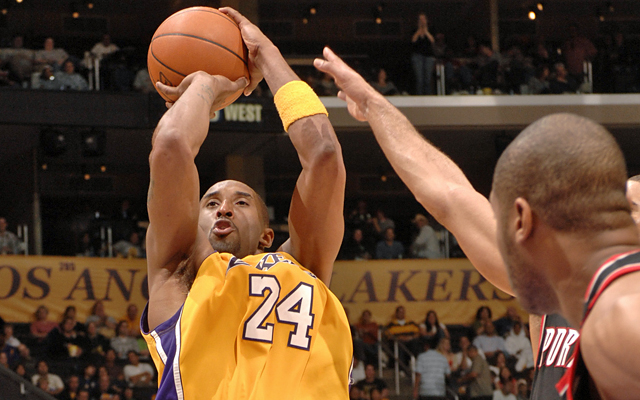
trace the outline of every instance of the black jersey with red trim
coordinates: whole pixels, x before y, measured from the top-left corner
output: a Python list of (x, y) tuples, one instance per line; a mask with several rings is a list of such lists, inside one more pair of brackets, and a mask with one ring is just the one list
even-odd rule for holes
[(556, 386), (571, 365), (576, 344), (579, 337), (579, 332), (575, 329), (571, 328), (568, 322), (565, 318), (558, 314), (542, 316), (539, 347), (536, 365), (536, 370), (532, 386), (530, 400), (558, 400), (563, 398), (558, 393)]
[[(627, 274), (640, 271), (640, 251), (634, 249), (634, 251), (616, 255), (608, 259), (597, 271), (592, 278), (585, 295), (585, 307), (581, 325), (583, 325), (598, 298), (603, 292), (613, 281)], [(576, 343), (575, 356), (573, 361), (562, 378), (556, 386), (559, 393), (567, 400), (600, 399), (596, 388), (582, 357), (580, 353), (579, 340)]]

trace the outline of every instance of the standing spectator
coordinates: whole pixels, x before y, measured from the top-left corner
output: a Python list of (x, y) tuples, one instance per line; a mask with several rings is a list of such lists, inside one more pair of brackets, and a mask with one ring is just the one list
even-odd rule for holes
[(371, 255), (366, 246), (364, 242), (364, 238), (362, 230), (360, 228), (356, 228), (353, 232), (352, 236), (348, 238), (345, 241), (341, 250), (341, 259), (352, 260), (366, 260), (371, 259)]
[(48, 317), (49, 312), (47, 306), (42, 305), (37, 308), (35, 315), (35, 321), (30, 324), (30, 332), (32, 337), (35, 338), (37, 343), (42, 343), (45, 339), (51, 330), (57, 327), (58, 324), (54, 321), (49, 320)]
[(78, 375), (72, 375), (67, 378), (67, 383), (66, 387), (63, 392), (59, 395), (58, 400), (77, 400), (79, 389), (80, 391), (80, 383)]
[(464, 375), (470, 370), (471, 366), (471, 360), (468, 355), (468, 348), (471, 344), (467, 336), (461, 336), (459, 339), (458, 344), (460, 351), (454, 354), (452, 369), (454, 372), (458, 372), (462, 375)]
[(379, 68), (377, 73), (376, 80), (372, 81), (371, 86), (383, 95), (386, 96), (394, 95), (398, 95), (400, 92), (392, 81), (388, 80), (387, 71), (383, 68)]
[(109, 338), (113, 337), (115, 332), (116, 322), (115, 318), (107, 315), (104, 308), (104, 304), (101, 300), (97, 300), (94, 304), (91, 311), (91, 315), (88, 316), (86, 322), (87, 326), (91, 322), (95, 322), (98, 332)]
[(388, 398), (388, 390), (387, 385), (384, 380), (380, 379), (375, 376), (375, 366), (372, 364), (367, 364), (365, 368), (365, 379), (359, 381), (354, 385), (363, 393), (370, 393), (371, 389), (375, 388), (379, 390), (384, 398)]
[(440, 247), (440, 243), (433, 228), (429, 225), (427, 217), (424, 214), (417, 213), (412, 221), (415, 224), (419, 231), (411, 246), (411, 252), (413, 257), (418, 258), (426, 258), (433, 259), (442, 258), (442, 253)]
[(0, 255), (13, 254), (19, 254), (19, 240), (15, 234), (7, 230), (8, 225), (6, 220), (4, 217), (0, 217)]
[(423, 400), (446, 400), (446, 378), (452, 373), (447, 359), (439, 352), (430, 348), (429, 341), (424, 341), (425, 352), (421, 353), (418, 357), (416, 365), (414, 393), (413, 398)]
[[(385, 327), (385, 333), (388, 339), (403, 342), (410, 352), (416, 355), (421, 351), (422, 346), (419, 340), (420, 328), (414, 321), (405, 319), (405, 310), (404, 306), (398, 306), (395, 311), (394, 317), (390, 323)], [(399, 352), (399, 357), (405, 365), (408, 365), (411, 354), (409, 354), (402, 349)]]
[(448, 337), (444, 337), (439, 340), (437, 345), (436, 350), (446, 358), (448, 363), (449, 367), (452, 368), (454, 361), (455, 355), (452, 351), (451, 346), (451, 342)]
[(117, 355), (120, 360), (126, 360), (128, 352), (133, 351), (137, 352), (139, 348), (137, 340), (129, 335), (128, 323), (125, 321), (120, 321), (117, 326), (116, 331), (116, 336), (112, 337), (110, 342), (111, 348), (115, 350)]
[(153, 380), (154, 370), (150, 364), (144, 363), (140, 363), (138, 353), (134, 351), (129, 351), (127, 355), (129, 362), (124, 368), (124, 376), (125, 380), (129, 386), (138, 387), (150, 387), (155, 384)]
[(416, 95), (429, 95), (433, 94), (432, 83), (432, 79), (436, 61), (433, 50), (433, 45), (435, 39), (428, 29), (428, 20), (425, 12), (418, 13), (418, 27), (411, 39), (412, 47), (412, 51), (411, 60), (414, 72), (416, 84)]
[(524, 330), (522, 330), (522, 324), (520, 321), (516, 321), (513, 326), (513, 329), (505, 339), (505, 347), (508, 353), (517, 359), (514, 367), (516, 372), (521, 372), (526, 369), (533, 368), (535, 364), (533, 357), (530, 340), (526, 336)]
[(55, 48), (55, 43), (53, 37), (47, 37), (44, 42), (43, 50), (36, 51), (35, 56), (35, 63), (41, 66), (46, 65), (51, 65), (54, 71), (59, 71), (62, 67), (63, 64), (69, 57), (68, 53), (64, 50), (60, 48)]
[(493, 394), (493, 388), (490, 369), (485, 359), (479, 355), (478, 350), (475, 346), (470, 345), (467, 350), (467, 354), (472, 361), (471, 370), (459, 380), (463, 382), (469, 382), (469, 395), (471, 400), (492, 400)]
[(114, 53), (119, 50), (119, 47), (115, 44), (111, 42), (111, 38), (109, 34), (104, 34), (102, 40), (94, 45), (91, 50), (91, 54), (97, 58), (101, 59), (110, 54)]
[(498, 335), (497, 334), (493, 322), (487, 321), (485, 324), (485, 330), (483, 334), (477, 336), (473, 341), (473, 345), (484, 352), (485, 356), (490, 359), (495, 356), (498, 351), (507, 352), (506, 350), (504, 338)]
[(364, 310), (358, 322), (355, 327), (358, 335), (364, 344), (366, 363), (374, 364), (377, 358), (378, 328), (378, 324), (372, 320), (372, 315), (370, 310)]
[(56, 396), (61, 393), (64, 389), (64, 384), (62, 380), (58, 375), (50, 373), (47, 362), (43, 360), (39, 360), (37, 364), (37, 373), (32, 376), (32, 382), (34, 385), (38, 385), (38, 382), (41, 378), (47, 381), (47, 387), (46, 391), (51, 395)]
[(9, 52), (8, 64), (10, 73), (10, 78), (13, 78), (22, 84), (30, 81), (33, 68), (34, 51), (24, 48), (24, 37), (21, 35), (17, 35), (13, 37), (12, 43), (12, 47)]
[(402, 259), (404, 251), (404, 247), (399, 241), (395, 240), (395, 233), (393, 228), (387, 228), (385, 231), (383, 240), (379, 241), (376, 247), (376, 259)]
[(439, 322), (437, 314), (434, 310), (429, 310), (426, 315), (425, 321), (420, 324), (420, 331), (421, 337), (423, 341), (428, 341), (431, 348), (435, 347), (436, 343), (439, 343), (442, 338), (449, 338), (450, 336), (448, 331), (445, 325)]
[(56, 72), (54, 73), (56, 85), (62, 90), (77, 90), (81, 91), (88, 90), (89, 86), (85, 78), (74, 70), (76, 69), (74, 62), (68, 59), (64, 62), (62, 71)]
[(577, 25), (573, 24), (569, 28), (569, 37), (562, 47), (562, 51), (564, 56), (568, 73), (579, 86), (584, 80), (583, 76), (584, 72), (583, 65), (585, 61), (590, 61), (597, 55), (597, 49), (589, 39), (579, 34)]

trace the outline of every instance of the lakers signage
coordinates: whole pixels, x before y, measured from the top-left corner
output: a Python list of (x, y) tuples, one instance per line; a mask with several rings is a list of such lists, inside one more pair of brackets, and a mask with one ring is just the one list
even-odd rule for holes
[[(488, 305), (493, 310), (494, 318), (503, 314), (508, 306), (518, 307), (517, 301), (494, 287), (481, 276), (467, 260), (395, 260), (391, 261), (349, 261), (336, 263), (330, 287), (348, 311), (351, 321), (355, 322), (363, 310), (370, 309), (378, 323), (386, 323), (391, 317), (395, 308), (402, 303), (406, 308), (408, 317), (417, 321), (423, 321), (427, 311), (433, 309), (437, 311), (441, 321), (447, 324), (470, 324), (479, 306)], [(36, 308), (43, 303), (50, 309), (50, 319), (57, 320), (68, 305), (77, 306), (79, 320), (84, 320), (97, 300), (103, 300), (108, 315), (118, 318), (124, 315), (127, 305), (134, 302), (141, 310), (148, 298), (147, 272), (145, 260), (86, 258), (2, 256), (0, 260), (0, 316), (7, 321), (30, 322)]]

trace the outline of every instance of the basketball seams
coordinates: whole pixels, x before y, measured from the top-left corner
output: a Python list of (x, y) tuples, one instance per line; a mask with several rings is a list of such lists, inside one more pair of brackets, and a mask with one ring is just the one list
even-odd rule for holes
[[(236, 57), (243, 62), (244, 65), (248, 67), (248, 64), (246, 60), (235, 52), (222, 44), (202, 37), (194, 35), (182, 33), (174, 32), (176, 33), (166, 33), (156, 36), (153, 40), (155, 40), (162, 37), (173, 36), (179, 36), (192, 38), (200, 40), (212, 44), (221, 48), (227, 51), (232, 54)], [(154, 54), (154, 58), (160, 62), (155, 56)], [(153, 41), (152, 41), (151, 46), (152, 50)], [(152, 53), (153, 55), (153, 50)], [(176, 72), (178, 71), (173, 71)]]
[[(222, 18), (230, 23), (237, 29), (240, 31), (240, 29), (236, 22), (226, 15), (216, 10), (206, 8), (202, 7), (193, 7), (181, 11), (174, 14), (167, 18), (165, 22), (170, 20), (174, 17), (190, 12), (204, 12), (214, 14)], [(156, 38), (154, 34), (152, 41)]]

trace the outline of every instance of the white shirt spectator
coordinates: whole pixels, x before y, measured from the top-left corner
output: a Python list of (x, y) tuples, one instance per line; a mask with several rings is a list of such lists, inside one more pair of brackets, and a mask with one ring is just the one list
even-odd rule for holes
[(416, 371), (420, 376), (420, 387), (419, 392), (420, 396), (446, 396), (446, 384), (445, 377), (451, 374), (451, 372), (447, 359), (437, 351), (431, 349), (418, 356), (416, 367)]
[[(64, 389), (64, 384), (61, 378), (57, 375), (50, 373), (47, 374), (47, 379), (49, 387), (49, 390), (53, 392)], [(31, 379), (34, 386), (37, 386), (40, 376), (39, 374), (34, 374)]]
[(119, 47), (111, 42), (109, 34), (105, 34), (102, 41), (95, 44), (91, 51), (92, 54), (99, 59), (101, 59), (105, 56), (113, 53), (119, 50)]
[[(153, 377), (154, 373), (154, 369), (149, 364), (145, 363), (138, 363), (138, 365), (129, 364), (125, 366), (123, 371), (124, 373), (125, 381), (132, 385), (132, 383), (130, 380), (132, 376), (135, 376), (147, 372)], [(152, 383), (151, 381), (143, 382), (143, 381), (138, 383), (138, 386), (148, 386)]]
[(505, 347), (508, 353), (516, 357), (517, 361), (515, 367), (516, 371), (520, 372), (525, 369), (534, 367), (535, 363), (533, 359), (533, 355), (530, 340), (525, 336), (524, 331), (520, 330), (519, 334), (515, 334), (512, 330), (505, 340)]
[(514, 394), (510, 393), (506, 394), (506, 395), (502, 393), (502, 391), (498, 389), (494, 391), (493, 395), (492, 400), (517, 400), (516, 396)]

